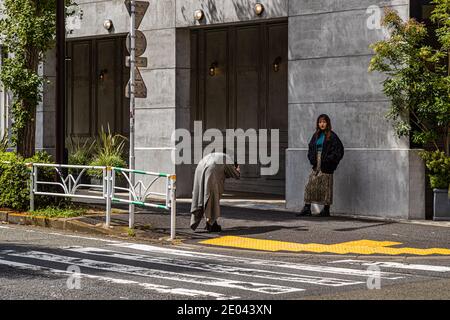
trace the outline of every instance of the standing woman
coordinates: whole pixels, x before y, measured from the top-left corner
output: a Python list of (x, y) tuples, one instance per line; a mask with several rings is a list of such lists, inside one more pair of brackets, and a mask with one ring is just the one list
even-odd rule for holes
[(296, 216), (312, 216), (311, 204), (316, 203), (324, 206), (324, 209), (320, 212), (320, 216), (330, 216), (330, 207), (333, 201), (333, 174), (344, 155), (344, 148), (341, 141), (335, 132), (333, 132), (330, 119), (327, 114), (323, 114), (318, 117), (316, 125), (316, 130), (309, 144), (308, 158), (313, 168), (305, 188), (304, 201), (305, 205), (301, 212)]

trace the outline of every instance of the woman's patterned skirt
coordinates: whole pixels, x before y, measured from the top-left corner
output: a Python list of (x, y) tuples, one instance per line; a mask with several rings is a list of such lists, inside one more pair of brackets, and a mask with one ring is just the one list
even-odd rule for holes
[(326, 174), (321, 171), (321, 154), (319, 151), (317, 154), (317, 165), (316, 172), (314, 169), (311, 173), (309, 177), (308, 182), (305, 188), (304, 202), (308, 204), (315, 203), (321, 205), (332, 205), (333, 199), (333, 174)]

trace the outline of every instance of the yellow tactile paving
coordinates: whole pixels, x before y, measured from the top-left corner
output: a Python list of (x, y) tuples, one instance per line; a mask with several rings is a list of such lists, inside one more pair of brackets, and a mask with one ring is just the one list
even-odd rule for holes
[(432, 248), (426, 249), (402, 247), (395, 248), (391, 246), (397, 246), (403, 244), (398, 242), (384, 241), (362, 240), (333, 244), (319, 244), (313, 243), (305, 244), (279, 241), (230, 236), (226, 236), (199, 242), (203, 244), (230, 247), (245, 249), (250, 249), (264, 251), (280, 251), (303, 252), (323, 253), (344, 254), (354, 254), (369, 255), (373, 254), (394, 255), (408, 254), (411, 255), (450, 255), (450, 249), (442, 248)]

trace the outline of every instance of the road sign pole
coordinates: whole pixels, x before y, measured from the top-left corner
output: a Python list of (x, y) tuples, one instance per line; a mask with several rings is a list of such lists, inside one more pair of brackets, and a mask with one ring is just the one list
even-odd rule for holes
[[(130, 7), (131, 7), (130, 28), (130, 87), (130, 139), (129, 162), (129, 167), (131, 170), (135, 170), (135, 77), (136, 69), (135, 71), (136, 59), (136, 42), (135, 44), (136, 36), (136, 5), (135, 0), (131, 0)], [(129, 228), (134, 228), (134, 205), (130, 203), (129, 208)], [(130, 181), (131, 183), (129, 195), (129, 200), (132, 201), (134, 200), (132, 196), (131, 189), (134, 188), (135, 180), (135, 175), (131, 171), (130, 176)]]

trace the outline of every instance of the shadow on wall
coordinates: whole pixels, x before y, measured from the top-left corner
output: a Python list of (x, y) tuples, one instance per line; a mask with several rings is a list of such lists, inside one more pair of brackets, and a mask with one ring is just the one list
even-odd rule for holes
[[(254, 4), (255, 6), (256, 2), (245, 0), (232, 0), (236, 15), (240, 20), (249, 20), (255, 17)], [(261, 17), (264, 18), (267, 14), (267, 10), (269, 9), (271, 16), (276, 17), (281, 17), (286, 14), (287, 10), (282, 10), (283, 6), (282, 1), (272, 1), (273, 6), (269, 8), (264, 8), (267, 9), (262, 13)]]
[[(237, 21), (246, 21), (258, 18), (255, 14), (254, 7), (256, 3), (255, 1), (243, 0), (231, 0), (232, 6), (234, 9), (234, 15), (230, 12), (228, 12), (229, 16), (227, 21), (226, 9), (231, 8), (225, 4), (230, 0), (222, 1), (224, 0), (207, 0), (202, 2), (198, 9), (204, 10), (205, 18), (198, 22), (201, 25), (220, 23), (231, 22), (231, 17), (237, 17)], [(287, 1), (281, 0), (275, 1), (269, 2), (273, 5), (269, 8), (266, 7), (260, 18), (265, 18), (269, 9), (270, 11), (270, 16), (275, 17), (282, 17), (286, 15), (287, 9)], [(194, 8), (191, 7), (187, 8), (183, 5), (180, 10), (185, 21), (192, 21)]]
[[(205, 25), (209, 22), (212, 23), (225, 22), (225, 16), (222, 10), (217, 9), (216, 0), (207, 0), (207, 3), (202, 3), (200, 9), (205, 13), (205, 18), (198, 22), (201, 25)], [(191, 21), (193, 18), (193, 11), (183, 5), (181, 8), (181, 12), (185, 21)]]

